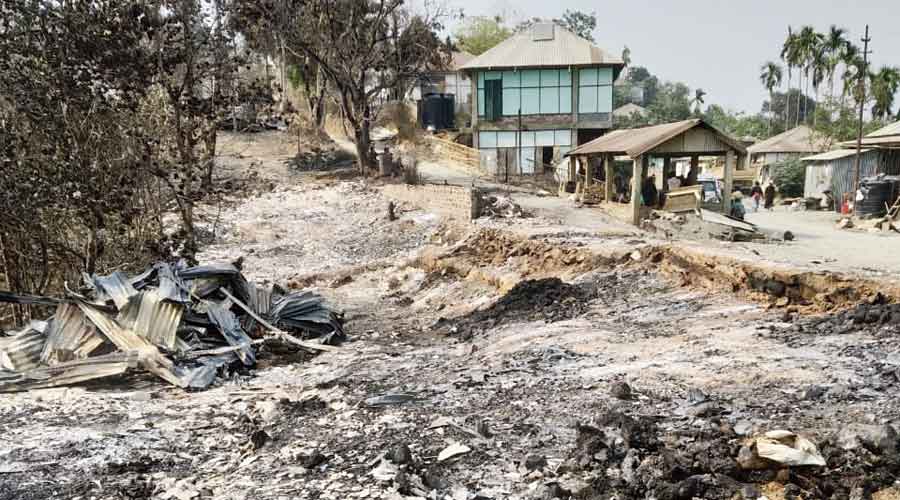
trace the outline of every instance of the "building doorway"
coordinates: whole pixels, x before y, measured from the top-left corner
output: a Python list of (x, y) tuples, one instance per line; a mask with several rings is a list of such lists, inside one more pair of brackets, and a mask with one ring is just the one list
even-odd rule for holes
[(545, 147), (547, 146), (541, 148), (541, 160), (542, 166), (546, 167), (552, 165), (554, 157), (554, 147)]

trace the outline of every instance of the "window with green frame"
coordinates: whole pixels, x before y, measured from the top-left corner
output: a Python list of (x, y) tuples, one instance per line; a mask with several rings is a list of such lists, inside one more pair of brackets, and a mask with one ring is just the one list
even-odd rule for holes
[(523, 115), (558, 114), (568, 114), (572, 112), (572, 83), (571, 74), (568, 69), (550, 69), (546, 70), (533, 70), (478, 72), (478, 116), (488, 118), (492, 109), (487, 109), (486, 104), (489, 99), (496, 107), (497, 100), (495, 95), (496, 89), (492, 81), (501, 80), (501, 86), (499, 103), (500, 115), (509, 117), (517, 116), (520, 110)]

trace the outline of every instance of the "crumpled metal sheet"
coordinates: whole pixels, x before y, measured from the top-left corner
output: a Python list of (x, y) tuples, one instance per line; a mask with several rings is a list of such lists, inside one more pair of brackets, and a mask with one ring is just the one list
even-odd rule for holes
[(125, 328), (134, 332), (156, 345), (171, 350), (175, 347), (177, 330), (182, 318), (184, 308), (182, 304), (163, 300), (159, 289), (151, 289), (139, 293), (131, 298), (128, 304), (122, 309), (117, 317), (117, 322)]
[(109, 298), (113, 301), (117, 308), (122, 309), (128, 302), (132, 296), (137, 295), (138, 291), (133, 287), (129, 279), (123, 273), (116, 271), (109, 275), (105, 276), (99, 276), (95, 275), (91, 277), (91, 282), (94, 286), (98, 294)]
[(175, 270), (169, 265), (165, 263), (161, 263), (157, 265), (158, 274), (158, 292), (160, 297), (165, 300), (181, 303), (190, 303), (190, 297), (186, 286), (181, 278), (177, 276)]
[(61, 363), (54, 366), (34, 368), (30, 370), (11, 373), (0, 372), (0, 392), (13, 392), (75, 384), (89, 380), (122, 374), (130, 368), (137, 366), (138, 358), (137, 353), (129, 353), (119, 352), (100, 356)]
[(33, 321), (29, 326), (10, 337), (0, 338), (0, 368), (13, 371), (24, 371), (38, 367), (46, 338), (46, 332), (49, 325), (45, 322)]
[(305, 291), (291, 293), (277, 299), (270, 309), (269, 316), (276, 326), (295, 328), (315, 333), (323, 337), (323, 342), (333, 345), (342, 341), (346, 338), (341, 322), (335, 313), (325, 305), (324, 298), (314, 293)]
[(40, 358), (41, 363), (51, 365), (75, 359), (83, 359), (105, 342), (104, 337), (87, 321), (82, 311), (74, 304), (64, 303), (59, 305), (55, 314), (50, 323), (46, 340)]
[(252, 341), (242, 328), (235, 314), (218, 303), (208, 302), (208, 315), (210, 320), (219, 330), (223, 335), (228, 343), (233, 346), (245, 346), (237, 352), (238, 357), (245, 365), (250, 366), (254, 365), (256, 361), (255, 353), (251, 344)]
[(181, 379), (174, 373), (175, 367), (171, 360), (162, 356), (158, 349), (146, 339), (129, 330), (125, 329), (116, 321), (108, 316), (97, 308), (89, 304), (79, 302), (78, 306), (89, 320), (117, 347), (123, 352), (134, 352), (139, 353), (141, 364), (144, 368), (176, 386), (183, 387)]

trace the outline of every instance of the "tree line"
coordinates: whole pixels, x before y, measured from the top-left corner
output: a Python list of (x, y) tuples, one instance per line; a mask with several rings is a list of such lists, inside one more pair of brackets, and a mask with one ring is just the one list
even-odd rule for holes
[[(351, 125), (362, 170), (373, 166), (369, 134), (382, 102), (402, 94), (421, 71), (447, 60), (449, 52), (439, 37), (441, 12), (412, 13), (401, 0), (94, 0), (88, 1), (24, 0), (0, 3), (0, 188), (0, 212), (0, 287), (19, 293), (43, 294), (80, 281), (80, 273), (108, 272), (113, 269), (141, 269), (151, 259), (192, 258), (198, 249), (197, 204), (217, 194), (214, 175), (220, 126), (242, 114), (273, 106), (273, 93), (283, 89), (288, 71), (302, 84), (315, 129), (324, 126), (325, 96), (334, 97), (344, 119)], [(278, 61), (282, 71), (275, 83), (254, 68), (253, 61)], [(16, 308), (13, 312), (19, 322), (28, 309)]]
[[(774, 89), (782, 85), (786, 72), (788, 93), (793, 89), (795, 73), (797, 77), (796, 104), (788, 99), (784, 114), (785, 128), (803, 123), (817, 126), (820, 119), (832, 120), (844, 113), (851, 102), (857, 105), (871, 103), (871, 116), (877, 120), (900, 119), (900, 112), (894, 114), (894, 98), (900, 86), (900, 67), (883, 66), (876, 71), (866, 65), (861, 48), (848, 38), (848, 31), (833, 24), (826, 33), (817, 32), (812, 26), (803, 26), (798, 32), (789, 27), (780, 55), (783, 66), (773, 61), (766, 61), (760, 69), (760, 81), (770, 94), (774, 96)], [(823, 105), (818, 113), (815, 104), (821, 102), (820, 95), (824, 85), (826, 93)], [(807, 98), (811, 86), (815, 98), (810, 102)]]

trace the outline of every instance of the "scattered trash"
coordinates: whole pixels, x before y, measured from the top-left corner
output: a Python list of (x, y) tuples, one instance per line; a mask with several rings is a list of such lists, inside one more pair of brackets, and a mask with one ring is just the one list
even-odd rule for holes
[(768, 432), (761, 436), (752, 439), (750, 443), (741, 448), (738, 458), (738, 463), (742, 469), (765, 469), (780, 466), (826, 466), (825, 460), (812, 442), (794, 433), (782, 429)]
[(837, 224), (836, 227), (839, 229), (850, 229), (854, 227), (854, 224), (851, 218), (845, 217), (846, 218), (842, 218)]
[(439, 454), (437, 458), (438, 462), (443, 462), (451, 459), (455, 457), (469, 453), (472, 450), (468, 446), (457, 443), (453, 443), (447, 447), (442, 450)]
[(395, 405), (406, 403), (414, 400), (416, 396), (409, 394), (398, 393), (396, 394), (388, 394), (372, 397), (365, 400), (365, 404), (371, 407)]
[[(217, 376), (237, 362), (249, 367), (256, 364), (256, 347), (269, 340), (278, 339), (311, 351), (329, 350), (345, 338), (341, 318), (324, 304), (323, 298), (310, 292), (288, 292), (279, 287), (261, 287), (246, 280), (234, 264), (188, 267), (183, 262), (173, 265), (158, 263), (139, 275), (130, 278), (119, 272), (106, 276), (85, 276), (83, 289), (68, 292), (64, 298), (22, 296), (0, 293), (0, 300), (17, 303), (56, 304), (56, 313), (45, 322), (34, 322), (9, 337), (0, 337), (0, 393), (69, 385), (122, 374), (135, 367), (140, 367), (179, 387), (197, 389), (207, 388)], [(320, 342), (310, 342), (293, 336), (320, 337)]]
[(482, 198), (481, 209), (481, 216), (492, 218), (515, 218), (526, 217), (527, 213), (517, 204), (513, 201), (511, 197), (498, 195), (488, 195)]

